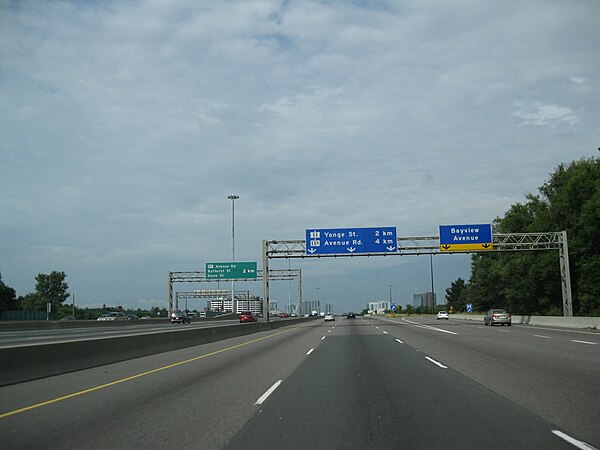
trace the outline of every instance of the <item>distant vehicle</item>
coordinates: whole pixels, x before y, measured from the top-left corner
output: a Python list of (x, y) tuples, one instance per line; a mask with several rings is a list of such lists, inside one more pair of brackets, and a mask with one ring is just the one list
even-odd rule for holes
[(506, 310), (502, 309), (490, 309), (486, 314), (484, 318), (484, 325), (488, 325), (492, 326), (496, 324), (499, 324), (511, 326), (511, 316)]
[(103, 314), (96, 320), (101, 321), (112, 321), (123, 320), (127, 320), (127, 316), (122, 312), (111, 312), (109, 313)]
[(190, 312), (192, 311), (188, 312), (187, 313), (190, 318), (194, 318), (197, 317), (197, 313), (195, 312)]
[(355, 313), (351, 312), (349, 312), (347, 313), (347, 317), (348, 319), (352, 318), (355, 319), (356, 317)]
[(174, 311), (171, 315), (171, 322), (172, 324), (177, 323), (185, 324), (186, 323), (190, 323), (191, 321), (190, 317), (188, 316), (186, 312), (178, 310)]
[(67, 316), (62, 317), (59, 321), (73, 321), (76, 319), (72, 316), (69, 315)]
[(315, 310), (314, 309), (311, 313), (311, 316), (317, 316), (319, 315), (317, 311)]
[(326, 314), (324, 317), (324, 321), (335, 321), (335, 318), (333, 314)]
[(290, 316), (286, 313), (280, 313), (279, 316), (281, 318), (287, 318)]
[(245, 311), (240, 313), (239, 319), (240, 323), (253, 322), (257, 321), (257, 319), (254, 314), (250, 311)]
[(147, 320), (151, 319), (151, 317), (147, 315), (145, 315), (141, 317), (141, 320)]
[(446, 311), (439, 311), (437, 315), (437, 320), (444, 319), (448, 320), (449, 318), (449, 313)]
[(126, 316), (128, 321), (129, 320), (138, 320), (141, 318), (135, 314), (128, 314)]

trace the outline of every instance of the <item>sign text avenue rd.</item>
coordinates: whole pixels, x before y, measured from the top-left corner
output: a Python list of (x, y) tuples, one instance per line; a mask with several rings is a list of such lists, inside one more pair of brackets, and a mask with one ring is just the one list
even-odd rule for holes
[(206, 279), (257, 279), (257, 262), (212, 262), (210, 263), (206, 263)]
[(440, 225), (439, 229), (440, 237), (440, 251), (470, 251), (475, 250), (480, 251), (493, 250), (491, 224), (477, 224), (475, 225)]
[(375, 227), (373, 228), (347, 228), (325, 229), (306, 229), (306, 255), (339, 254), (382, 253), (397, 252), (397, 236), (395, 227)]

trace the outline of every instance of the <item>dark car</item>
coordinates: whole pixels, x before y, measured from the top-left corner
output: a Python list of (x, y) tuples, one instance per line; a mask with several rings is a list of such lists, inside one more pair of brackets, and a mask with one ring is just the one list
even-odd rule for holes
[(348, 319), (353, 318), (355, 319), (356, 317), (355, 313), (351, 312), (350, 311), (347, 315), (347, 317)]
[(174, 311), (171, 315), (171, 323), (183, 323), (181, 324), (189, 323), (192, 321), (191, 320), (187, 314), (187, 313), (183, 311), (177, 310), (178, 311)]
[(257, 321), (256, 316), (250, 311), (245, 311), (240, 313), (239, 319), (240, 323), (250, 322), (254, 322)]
[(499, 324), (511, 326), (511, 316), (506, 310), (502, 309), (490, 309), (486, 314), (484, 318), (484, 325), (488, 325), (492, 326), (496, 324)]

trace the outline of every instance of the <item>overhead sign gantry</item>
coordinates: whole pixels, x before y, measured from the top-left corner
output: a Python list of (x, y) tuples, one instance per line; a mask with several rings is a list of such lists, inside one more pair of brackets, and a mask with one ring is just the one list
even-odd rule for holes
[[(263, 283), (264, 311), (268, 318), (269, 288), (269, 260), (280, 258), (313, 258), (406, 255), (523, 251), (558, 250), (562, 288), (563, 314), (568, 317), (573, 317), (567, 236), (565, 231), (557, 232), (492, 234), (490, 223), (482, 225), (441, 225), (439, 236), (410, 237), (395, 237), (396, 229), (392, 227), (366, 228), (344, 228), (326, 229), (312, 228), (306, 230), (306, 240), (263, 240)], [(383, 243), (383, 239), (388, 239), (387, 235), (373, 235), (377, 231), (392, 231), (396, 245), (391, 245), (387, 242)], [(376, 242), (376, 238), (382, 238), (381, 242)]]

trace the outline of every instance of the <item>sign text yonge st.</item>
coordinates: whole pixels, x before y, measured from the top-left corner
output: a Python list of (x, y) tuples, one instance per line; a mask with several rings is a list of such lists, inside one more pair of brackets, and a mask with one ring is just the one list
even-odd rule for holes
[(325, 229), (306, 229), (306, 255), (339, 254), (382, 253), (392, 253), (397, 251), (397, 236), (395, 227), (375, 227), (371, 228), (347, 228)]

